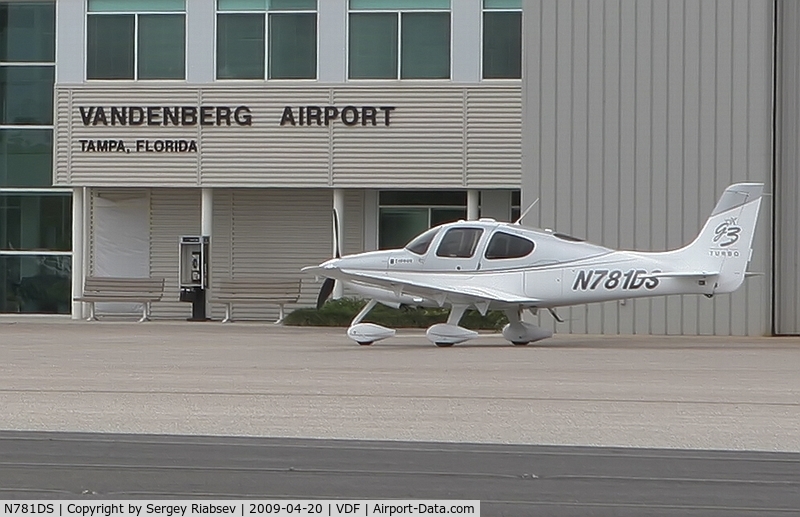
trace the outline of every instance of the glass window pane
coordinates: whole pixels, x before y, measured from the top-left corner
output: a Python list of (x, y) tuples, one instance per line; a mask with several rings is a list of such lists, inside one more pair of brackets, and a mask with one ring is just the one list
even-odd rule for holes
[(263, 79), (265, 62), (265, 14), (219, 14), (217, 26), (217, 79)]
[(87, 79), (134, 79), (134, 15), (89, 15), (87, 19)]
[(484, 9), (513, 9), (522, 10), (522, 0), (484, 0)]
[(0, 313), (48, 313), (69, 314), (71, 310), (71, 257), (67, 255), (61, 256), (23, 255), (6, 256), (0, 255)]
[(467, 219), (466, 207), (460, 209), (456, 208), (449, 209), (435, 208), (431, 209), (431, 226), (437, 226), (441, 224)]
[(0, 67), (0, 124), (7, 125), (51, 125), (53, 120), (53, 102), (54, 66), (8, 66)]
[(269, 10), (317, 10), (316, 0), (269, 0)]
[(52, 186), (52, 129), (0, 129), (0, 187), (47, 187)]
[(422, 255), (426, 254), (432, 242), (440, 230), (439, 228), (433, 228), (425, 232), (412, 240), (405, 248), (406, 249), (418, 255)]
[(185, 14), (154, 15), (139, 15), (138, 38), (138, 79), (185, 79)]
[(492, 237), (486, 250), (485, 255), (486, 259), (503, 259), (520, 258), (526, 256), (532, 252), (534, 248), (534, 243), (526, 238), (501, 232), (497, 232)]
[(270, 79), (316, 79), (316, 56), (317, 52), (316, 31), (317, 24), (315, 13), (306, 13), (288, 14), (270, 14), (269, 42), (270, 56)]
[(379, 249), (400, 248), (402, 247), (413, 238), (428, 228), (428, 208), (381, 208), (379, 212)]
[(218, 4), (217, 9), (220, 11), (265, 11), (267, 6), (267, 0), (218, 0)]
[(450, 13), (424, 13), (402, 13), (402, 40), (401, 79), (446, 79), (450, 77)]
[(481, 228), (452, 228), (446, 232), (437, 249), (436, 253), (437, 257), (469, 258), (473, 256), (477, 245), (483, 232)]
[(184, 0), (89, 0), (88, 7), (89, 12), (142, 12), (185, 11), (185, 4)]
[(379, 205), (384, 206), (392, 205), (399, 206), (453, 206), (466, 207), (467, 201), (467, 193), (464, 191), (434, 191), (430, 190), (414, 191), (401, 191), (390, 190), (388, 191), (381, 191), (379, 195)]
[(55, 7), (54, 2), (48, 3), (6, 3), (0, 4), (0, 61), (11, 62), (53, 62), (55, 58)]
[(398, 15), (393, 13), (350, 13), (349, 56), (349, 77), (355, 79), (397, 79)]
[(485, 12), (484, 17), (483, 65), (483, 78), (521, 78), (521, 32), (522, 16), (521, 12)]
[(450, 10), (450, 0), (350, 0), (349, 5), (350, 10), (412, 10), (427, 9)]
[(71, 198), (70, 194), (15, 193), (13, 194), (0, 194), (0, 249), (20, 251), (38, 250), (57, 251), (71, 251)]

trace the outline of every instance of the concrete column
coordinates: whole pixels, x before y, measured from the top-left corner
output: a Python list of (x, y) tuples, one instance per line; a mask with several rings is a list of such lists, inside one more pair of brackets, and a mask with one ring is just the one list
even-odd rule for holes
[[(210, 237), (209, 242), (209, 256), (206, 257), (207, 264), (207, 274), (211, 276), (212, 266), (210, 263), (211, 255), (211, 249), (213, 245), (213, 238), (212, 234), (213, 222), (213, 189), (209, 188), (203, 188), (201, 200), (201, 235)], [(205, 312), (211, 318), (211, 306), (209, 302), (211, 295), (211, 282), (209, 277), (208, 282), (208, 288), (206, 289), (205, 296), (206, 303)]]
[[(337, 255), (337, 249), (339, 253), (343, 253), (344, 218), (345, 196), (345, 189), (334, 189), (333, 194), (333, 207), (339, 224), (333, 226), (333, 255)], [(342, 297), (343, 293), (343, 286), (341, 281), (336, 281), (332, 296), (333, 299), (338, 299)]]
[(478, 83), (481, 78), (481, 71), (480, 67), (482, 48), (482, 0), (456, 0), (451, 2), (452, 28), (453, 32), (452, 37), (453, 46), (452, 53), (452, 81), (460, 83)]
[(347, 0), (326, 0), (318, 2), (319, 51), (318, 68), (318, 80), (322, 83), (345, 83), (347, 75), (346, 67), (347, 37)]
[(79, 84), (84, 82), (86, 53), (83, 49), (85, 44), (84, 38), (86, 33), (86, 16), (84, 0), (60, 0), (55, 3), (56, 15), (56, 32), (55, 59), (58, 64), (55, 68), (55, 84)]
[[(83, 294), (84, 272), (84, 237), (85, 221), (84, 217), (85, 191), (85, 187), (77, 187), (72, 189), (72, 260), (71, 265), (72, 279), (72, 298), (79, 297)], [(72, 319), (83, 319), (83, 302), (73, 302), (72, 303), (71, 315)]]
[(480, 191), (472, 189), (468, 191), (467, 200), (467, 220), (477, 220), (479, 217), (479, 197)]
[(201, 213), (201, 234), (204, 236), (212, 236), (213, 220), (213, 189), (209, 188), (202, 188)]
[(216, 0), (193, 0), (186, 2), (187, 34), (186, 77), (187, 83), (194, 84), (213, 83), (215, 79), (215, 44), (214, 37), (209, 37), (209, 33), (213, 36), (212, 28), (216, 26)]

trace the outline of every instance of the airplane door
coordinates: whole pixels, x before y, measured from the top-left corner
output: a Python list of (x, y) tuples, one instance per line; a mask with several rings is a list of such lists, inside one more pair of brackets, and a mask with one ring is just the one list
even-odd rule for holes
[(476, 227), (459, 227), (448, 228), (439, 240), (435, 249), (428, 253), (424, 269), (431, 271), (477, 271), (480, 267), (481, 250), (485, 247), (484, 229)]

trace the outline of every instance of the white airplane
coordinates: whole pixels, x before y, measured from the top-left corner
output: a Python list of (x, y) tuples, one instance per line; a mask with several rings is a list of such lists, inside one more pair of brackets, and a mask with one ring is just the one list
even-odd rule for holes
[(402, 249), (367, 252), (334, 258), (318, 266), (306, 267), (303, 271), (325, 278), (318, 301), (320, 307), (332, 292), (336, 280), (370, 300), (353, 320), (347, 332), (351, 339), (365, 346), (394, 335), (396, 330), (361, 321), (378, 302), (395, 308), (401, 305), (451, 307), (447, 322), (433, 325), (426, 332), (427, 338), (438, 346), (446, 347), (474, 338), (479, 334), (458, 325), (465, 311), (472, 307), (484, 315), (490, 310), (503, 310), (510, 321), (502, 330), (503, 338), (518, 346), (553, 336), (551, 332), (521, 319), (523, 311), (549, 310), (557, 320), (555, 307), (614, 300), (680, 294), (701, 294), (711, 296), (736, 290), (744, 282), (763, 189), (763, 183), (739, 183), (727, 187), (696, 239), (683, 248), (662, 252), (618, 251), (560, 234), (487, 219), (448, 223), (423, 232)]

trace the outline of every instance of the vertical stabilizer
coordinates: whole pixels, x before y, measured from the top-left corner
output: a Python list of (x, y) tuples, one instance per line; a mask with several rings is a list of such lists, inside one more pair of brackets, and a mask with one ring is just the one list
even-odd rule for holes
[(723, 293), (734, 291), (742, 284), (751, 254), (751, 247), (757, 221), (763, 189), (763, 183), (738, 183), (730, 186), (724, 191), (712, 213), (698, 236), (692, 243), (676, 252), (680, 259), (693, 266), (709, 272), (719, 273), (714, 292)]

